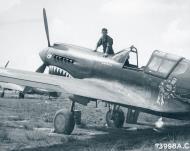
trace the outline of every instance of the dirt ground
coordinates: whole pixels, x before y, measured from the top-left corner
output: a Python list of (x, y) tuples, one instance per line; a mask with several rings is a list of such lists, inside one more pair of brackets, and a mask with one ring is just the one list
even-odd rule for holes
[(156, 143), (190, 143), (190, 131), (188, 122), (165, 119), (165, 124), (168, 129), (163, 131), (157, 131), (153, 130), (155, 122), (159, 117), (141, 113), (138, 121), (138, 125), (125, 124), (123, 129), (114, 129), (106, 127), (105, 114), (107, 110), (104, 103), (100, 102), (97, 109), (94, 102), (90, 103), (86, 106), (77, 105), (77, 109), (82, 110), (82, 124), (79, 126), (76, 125), (72, 134), (70, 135), (57, 134), (53, 132), (53, 118), (56, 111), (64, 108), (69, 109), (72, 102), (68, 99), (68, 95), (64, 94), (60, 99), (50, 99), (46, 96), (32, 95), (34, 96), (29, 95), (24, 99), (18, 99), (16, 94), (7, 91), (5, 97), (0, 99), (0, 151), (7, 151), (12, 150), (16, 151), (20, 150), (33, 151), (59, 151), (64, 150), (79, 151), (111, 151), (130, 150), (139, 151), (143, 150), (147, 151), (158, 150), (155, 146)]

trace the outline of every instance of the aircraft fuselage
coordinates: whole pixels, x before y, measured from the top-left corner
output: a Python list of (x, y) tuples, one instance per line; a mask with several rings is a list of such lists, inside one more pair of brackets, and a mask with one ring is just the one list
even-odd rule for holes
[[(158, 98), (160, 91), (160, 86), (162, 82), (173, 77), (178, 79), (175, 90), (177, 95), (183, 91), (185, 98), (181, 100), (178, 98), (171, 101), (167, 101), (163, 106), (159, 106), (157, 111), (153, 112), (155, 111), (149, 113), (161, 115), (174, 118), (183, 119), (189, 118), (190, 112), (190, 87), (186, 82), (190, 82), (190, 79), (185, 75), (189, 75), (190, 71), (190, 62), (186, 59), (181, 59), (179, 62), (167, 77), (163, 78), (164, 77), (155, 76), (147, 72), (146, 71), (146, 67), (138, 68), (124, 67), (122, 63), (115, 61), (112, 57), (104, 58), (101, 53), (97, 52), (93, 52), (92, 50), (85, 48), (72, 45), (62, 44), (55, 44), (55, 45), (42, 51), (40, 55), (42, 59), (46, 64), (50, 66), (54, 66), (64, 70), (68, 72), (72, 77), (82, 79), (91, 79), (109, 81), (119, 86), (125, 87), (130, 90), (134, 91), (140, 95), (149, 99), (154, 103), (158, 102)], [(187, 62), (187, 67), (186, 71), (182, 74), (178, 74), (175, 70), (179, 63)]]

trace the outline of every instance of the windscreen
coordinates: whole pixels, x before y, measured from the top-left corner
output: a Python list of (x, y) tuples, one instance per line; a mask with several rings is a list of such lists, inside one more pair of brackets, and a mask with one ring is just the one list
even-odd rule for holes
[(114, 55), (113, 58), (114, 60), (120, 63), (125, 63), (126, 57), (128, 56), (129, 50), (123, 50), (119, 52)]

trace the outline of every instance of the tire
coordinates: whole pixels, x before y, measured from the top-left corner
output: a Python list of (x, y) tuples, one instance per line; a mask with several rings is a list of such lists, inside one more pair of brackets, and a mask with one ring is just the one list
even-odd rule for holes
[(54, 124), (54, 128), (56, 133), (62, 133), (68, 135), (70, 135), (71, 134), (73, 130), (75, 125), (74, 114), (72, 112), (64, 110), (59, 110), (55, 115), (53, 122)]
[(113, 112), (113, 118), (110, 116), (112, 116), (111, 113), (113, 111), (109, 110), (106, 114), (106, 120), (108, 127), (116, 128), (120, 128), (123, 127), (124, 121), (125, 119), (124, 112), (120, 109)]

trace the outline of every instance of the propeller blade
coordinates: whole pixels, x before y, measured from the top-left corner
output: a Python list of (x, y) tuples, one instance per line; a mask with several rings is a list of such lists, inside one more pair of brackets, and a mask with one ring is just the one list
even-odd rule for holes
[(43, 16), (45, 29), (47, 39), (48, 43), (48, 47), (52, 46), (50, 45), (49, 32), (47, 19), (46, 12), (45, 8), (43, 8)]
[(9, 63), (9, 60), (8, 60), (5, 66), (6, 69)]
[(42, 64), (36, 71), (36, 72), (41, 73), (43, 73), (44, 72), (46, 68), (46, 64)]

